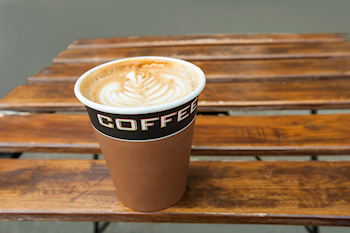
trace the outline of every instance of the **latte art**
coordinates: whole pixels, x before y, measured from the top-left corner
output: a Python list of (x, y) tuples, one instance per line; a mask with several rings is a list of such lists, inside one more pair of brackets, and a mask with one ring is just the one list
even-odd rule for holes
[(115, 82), (107, 85), (101, 89), (99, 96), (101, 103), (105, 105), (116, 106), (120, 107), (127, 106), (144, 106), (165, 103), (178, 99), (188, 94), (191, 90), (188, 90), (188, 80), (181, 77), (170, 74), (158, 74), (158, 77), (152, 75), (146, 72), (144, 72), (137, 74), (134, 72), (128, 72), (123, 83)]
[(86, 79), (86, 83), (83, 83), (81, 91), (85, 97), (95, 102), (105, 105), (119, 107), (128, 107), (151, 106), (170, 102), (181, 98), (192, 92), (198, 84), (197, 83), (196, 75), (185, 67), (178, 64), (174, 64), (168, 61), (140, 61), (138, 60), (133, 63), (128, 62), (127, 64), (121, 63), (113, 64), (98, 72), (93, 73)]

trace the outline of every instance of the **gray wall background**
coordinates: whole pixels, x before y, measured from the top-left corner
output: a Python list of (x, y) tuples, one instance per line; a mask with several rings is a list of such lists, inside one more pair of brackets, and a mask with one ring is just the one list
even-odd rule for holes
[(77, 38), (132, 36), (170, 35), (181, 34), (236, 33), (306, 33), (329, 32), (350, 32), (350, 0), (175, 0), (61, 0), (0, 0), (0, 99), (17, 85), (26, 84), (26, 77), (36, 74), (40, 69), (51, 64), (51, 60)]

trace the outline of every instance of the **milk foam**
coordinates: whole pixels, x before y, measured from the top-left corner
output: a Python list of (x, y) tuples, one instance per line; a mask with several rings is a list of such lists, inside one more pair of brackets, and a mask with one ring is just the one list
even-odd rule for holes
[(136, 60), (133, 62), (112, 64), (105, 68), (91, 74), (86, 80), (85, 84), (83, 83), (81, 87), (82, 94), (87, 98), (93, 101), (107, 106), (124, 107), (128, 107), (151, 106), (170, 102), (181, 98), (189, 94), (196, 88), (198, 81), (197, 75), (191, 70), (183, 65), (167, 61), (162, 61)]

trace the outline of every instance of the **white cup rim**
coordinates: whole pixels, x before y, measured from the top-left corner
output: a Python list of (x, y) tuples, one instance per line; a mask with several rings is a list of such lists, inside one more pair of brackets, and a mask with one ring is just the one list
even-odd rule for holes
[[(141, 56), (137, 57), (130, 57), (116, 60), (101, 64), (89, 70), (79, 77), (75, 84), (74, 88), (74, 92), (79, 101), (88, 107), (103, 112), (115, 114), (122, 114), (126, 115), (139, 114), (144, 114), (163, 111), (177, 107), (189, 102), (197, 97), (203, 90), (205, 86), (206, 80), (204, 72), (197, 66), (187, 61), (179, 59), (166, 57), (156, 56)], [(83, 96), (80, 90), (80, 86), (84, 79), (92, 72), (102, 67), (115, 63), (121, 62), (127, 60), (134, 60), (137, 59), (158, 59), (171, 61), (179, 63), (184, 65), (192, 69), (197, 74), (199, 79), (199, 83), (196, 89), (189, 94), (181, 98), (171, 102), (157, 105), (150, 106), (136, 107), (118, 107), (102, 105), (92, 101)]]

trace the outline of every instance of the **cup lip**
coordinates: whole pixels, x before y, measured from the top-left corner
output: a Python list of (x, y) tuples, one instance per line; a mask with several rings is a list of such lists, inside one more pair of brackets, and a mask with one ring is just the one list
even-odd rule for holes
[[(182, 105), (196, 98), (203, 90), (206, 84), (206, 80), (204, 72), (197, 66), (187, 61), (175, 58), (166, 57), (158, 56), (140, 56), (136, 57), (130, 57), (111, 61), (97, 66), (87, 71), (79, 77), (74, 86), (74, 91), (76, 98), (86, 106), (102, 112), (117, 114), (131, 115), (132, 114), (144, 114), (165, 111)], [(92, 72), (102, 67), (127, 60), (134, 60), (136, 59), (155, 59), (166, 60), (176, 62), (184, 65), (190, 68), (197, 73), (199, 80), (199, 84), (196, 89), (189, 94), (181, 98), (168, 103), (150, 106), (136, 107), (120, 107), (108, 106), (97, 103), (92, 101), (88, 99), (82, 95), (80, 90), (80, 86), (84, 79)]]

